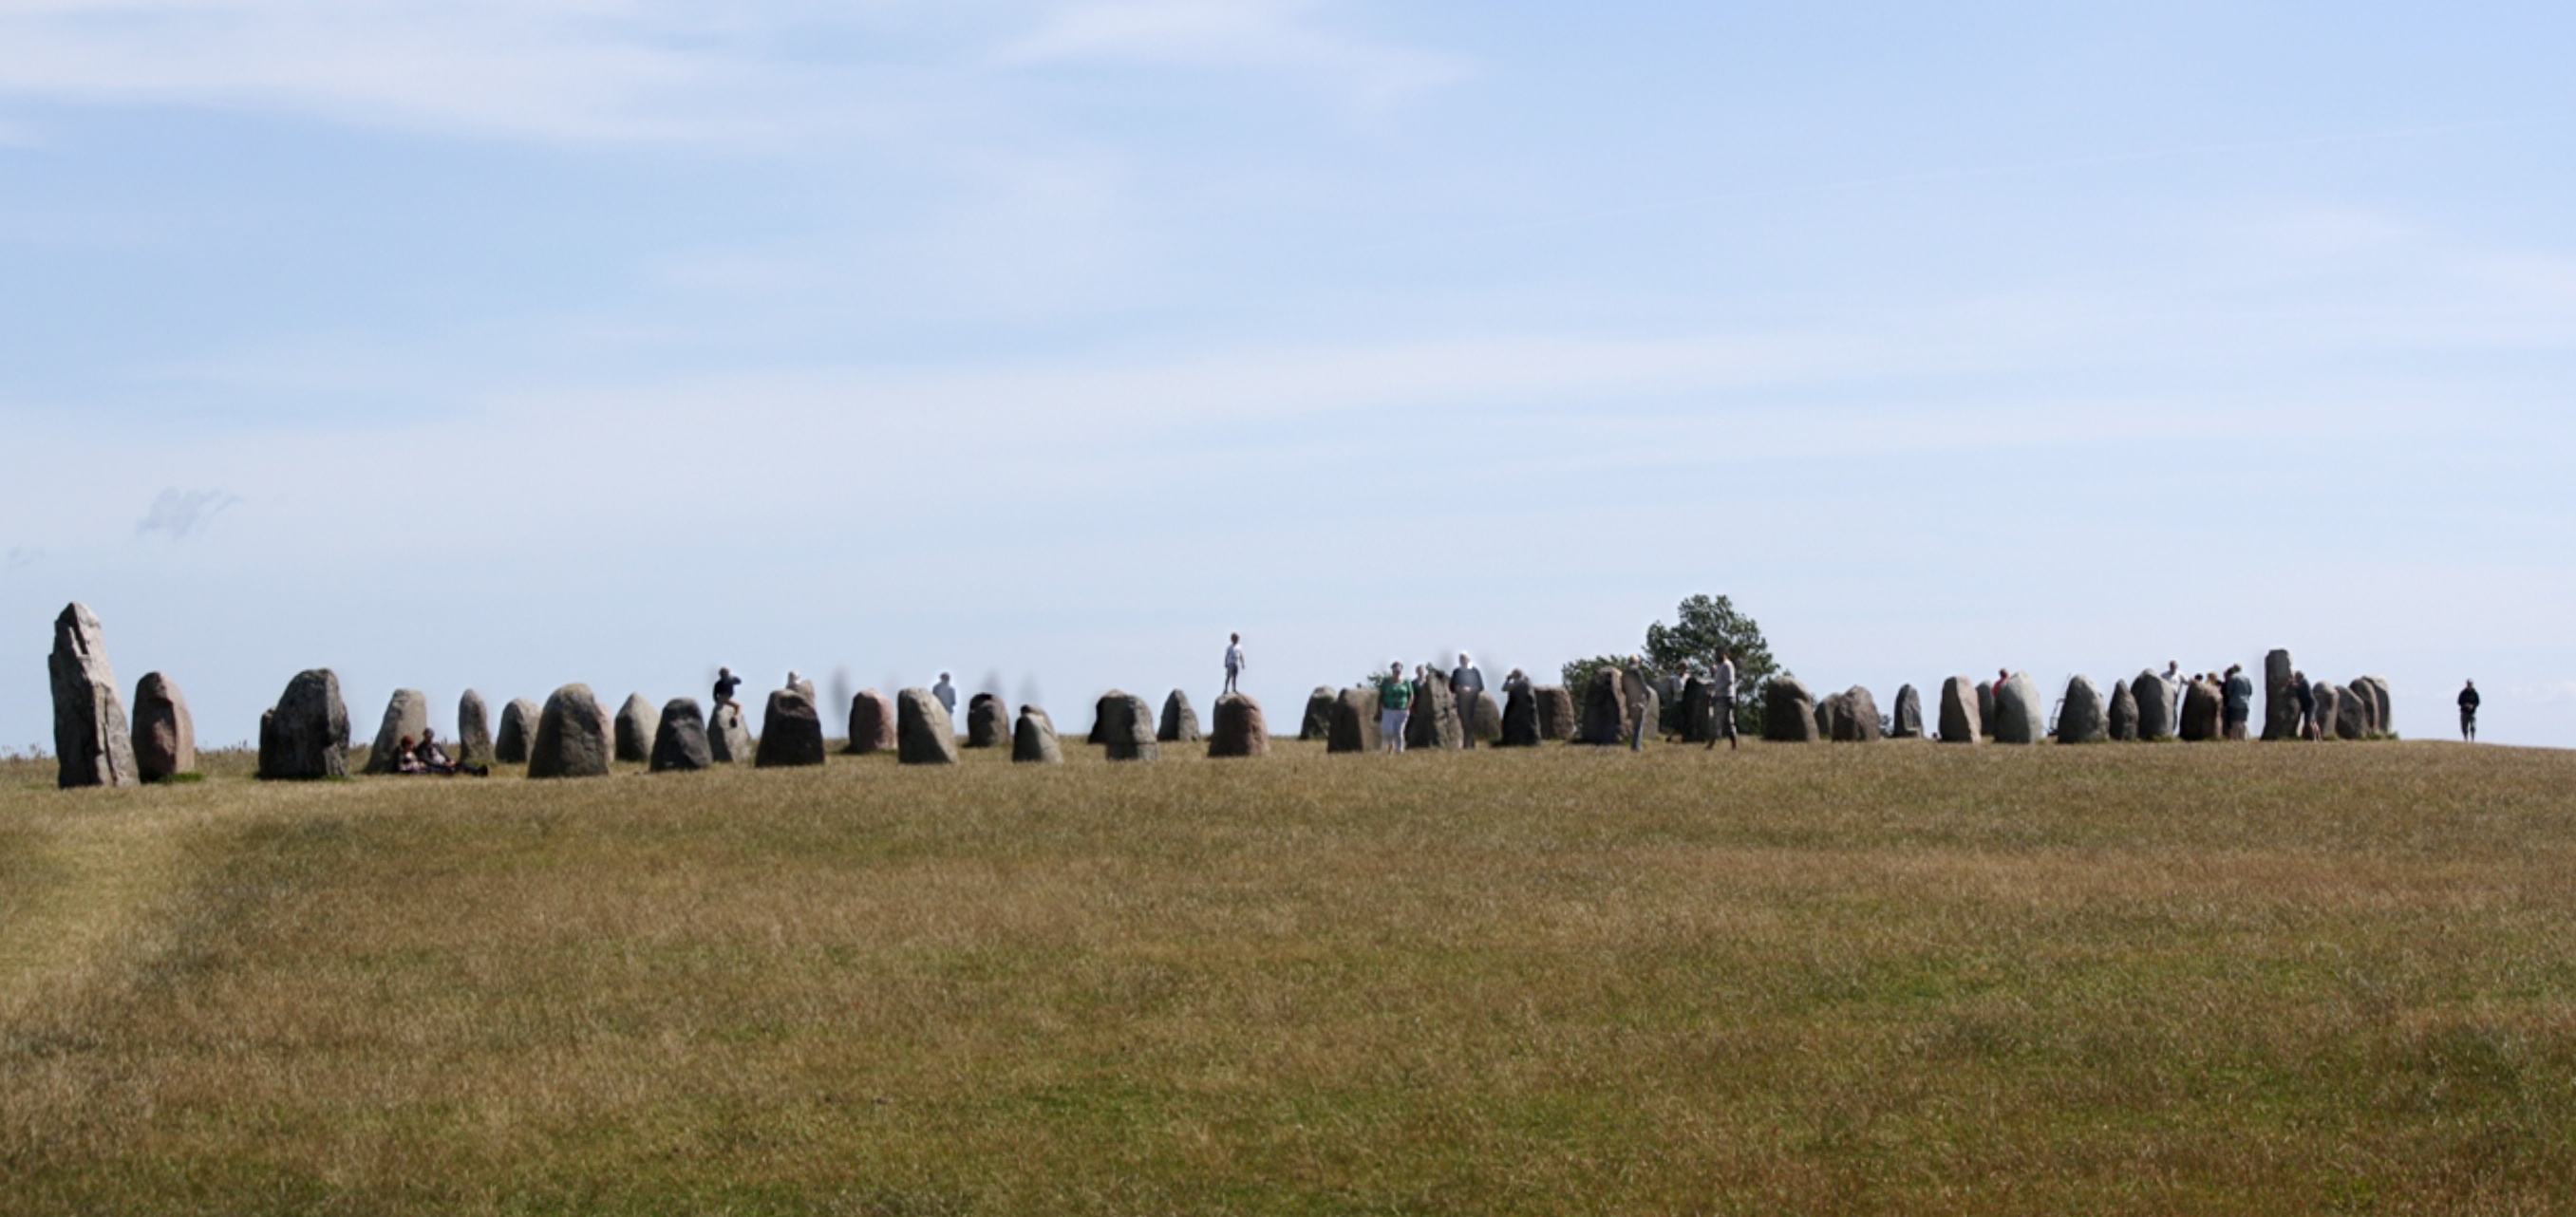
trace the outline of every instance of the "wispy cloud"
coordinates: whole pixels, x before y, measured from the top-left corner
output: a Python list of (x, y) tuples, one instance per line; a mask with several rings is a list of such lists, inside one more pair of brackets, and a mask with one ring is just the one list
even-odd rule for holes
[(188, 538), (202, 531), (223, 510), (241, 501), (237, 496), (221, 490), (186, 490), (171, 486), (160, 493), (135, 529), (138, 536), (162, 533), (175, 540)]
[(1452, 57), (1348, 35), (1332, 30), (1318, 4), (1296, 0), (1098, 0), (1061, 9), (1030, 34), (1006, 46), (999, 57), (1007, 64), (1098, 62), (1231, 70), (1252, 69), (1292, 73), (1313, 78), (1369, 105), (1460, 77), (1463, 66)]
[(5, 560), (0, 560), (0, 569), (10, 570), (14, 571), (32, 565), (42, 556), (39, 550), (21, 547), (13, 547), (7, 551)]

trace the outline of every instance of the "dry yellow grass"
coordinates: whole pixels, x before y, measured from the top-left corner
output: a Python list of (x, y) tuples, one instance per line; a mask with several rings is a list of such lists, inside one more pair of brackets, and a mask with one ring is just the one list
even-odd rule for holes
[(1265, 760), (1109, 766), (1078, 745), (1064, 768), (1013, 767), (986, 753), (951, 771), (836, 757), (828, 768), (558, 782), (383, 779), (278, 788), (226, 771), (196, 786), (57, 794), (47, 766), (0, 768), (0, 1211), (971, 1213), (2553, 1212), (2576, 1186), (2576, 754), (2438, 745), (1983, 747), (1889, 745), (1330, 757), (1296, 744)]

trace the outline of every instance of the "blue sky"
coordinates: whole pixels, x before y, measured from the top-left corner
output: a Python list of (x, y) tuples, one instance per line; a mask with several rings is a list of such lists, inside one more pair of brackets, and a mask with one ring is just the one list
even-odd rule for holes
[(1247, 634), (1253, 691), (1286, 719), (1309, 687), (1469, 647), (1496, 671), (1626, 648), (1691, 592), (1730, 594), (1811, 684), (1878, 690), (2012, 665), (2043, 680), (2223, 666), (2287, 645), (2313, 676), (2388, 675), (2406, 734), (2442, 737), (2460, 678), (2486, 689), (2488, 739), (2576, 746), (2576, 488), (2576, 101), (2563, 64), (2576, 16), (2529, 4), (1394, 5), (1256, 0), (635, 3), (618, 0), (48, 0), (0, 5), (0, 614), (19, 625), (24, 679), (0, 685), (0, 746), (50, 740), (39, 657), (64, 601), (96, 608), (124, 684), (159, 668), (187, 690), (207, 742), (242, 740), (296, 669), (335, 667), (364, 735), (394, 687), (534, 698), (576, 679), (611, 697), (698, 695), (718, 662), (770, 686), (790, 667), (849, 686), (926, 683), (943, 668), (1080, 720), (1100, 689), (1212, 691), (1226, 632)]

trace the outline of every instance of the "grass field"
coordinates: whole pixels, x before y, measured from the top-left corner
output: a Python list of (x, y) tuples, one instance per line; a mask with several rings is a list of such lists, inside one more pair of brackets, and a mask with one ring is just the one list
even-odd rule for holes
[(1980, 747), (1898, 744), (1334, 757), (1291, 743), (1268, 760), (1107, 765), (1076, 744), (1063, 768), (1014, 767), (986, 753), (951, 771), (837, 757), (828, 768), (564, 781), (381, 779), (297, 786), (251, 783), (234, 756), (194, 786), (56, 793), (49, 764), (0, 765), (0, 1212), (630, 1213), (2547, 1213), (2576, 1203), (2576, 753), (2427, 744)]

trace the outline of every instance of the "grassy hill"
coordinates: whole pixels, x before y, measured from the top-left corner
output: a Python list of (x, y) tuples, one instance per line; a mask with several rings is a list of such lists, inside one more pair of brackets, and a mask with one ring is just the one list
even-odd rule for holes
[(58, 794), (49, 765), (0, 764), (0, 1211), (961, 1213), (2560, 1212), (2576, 1187), (2576, 754), (2433, 744), (1966, 747), (1894, 744), (1330, 757), (1293, 743), (1267, 760), (1107, 765), (1086, 748), (1053, 770), (976, 754), (954, 771), (836, 757), (828, 768), (567, 781), (378, 779), (288, 787), (248, 782), (234, 757), (202, 784)]

